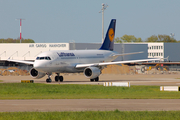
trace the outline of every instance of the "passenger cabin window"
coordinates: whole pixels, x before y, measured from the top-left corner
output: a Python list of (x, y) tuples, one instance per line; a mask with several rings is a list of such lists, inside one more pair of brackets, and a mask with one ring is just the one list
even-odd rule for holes
[(48, 56), (44, 57), (37, 57), (36, 60), (50, 60), (52, 59)]

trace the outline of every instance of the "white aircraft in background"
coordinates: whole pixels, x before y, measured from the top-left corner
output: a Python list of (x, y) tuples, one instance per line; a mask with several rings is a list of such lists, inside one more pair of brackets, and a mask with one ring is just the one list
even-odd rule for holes
[(62, 83), (63, 79), (63, 76), (59, 76), (61, 72), (62, 73), (73, 73), (84, 72), (84, 75), (92, 81), (99, 81), (99, 75), (101, 74), (101, 70), (108, 65), (116, 64), (131, 63), (141, 62), (145, 61), (149, 61), (160, 60), (158, 59), (146, 59), (138, 60), (122, 61), (110, 62), (114, 60), (119, 56), (128, 55), (142, 53), (142, 52), (127, 53), (123, 54), (118, 54), (117, 52), (113, 51), (114, 46), (115, 28), (116, 23), (116, 19), (112, 19), (108, 28), (104, 42), (101, 47), (97, 50), (59, 50), (43, 52), (44, 53), (39, 54), (34, 62), (26, 61), (14, 60), (8, 59), (8, 61), (28, 64), (32, 64), (34, 66), (33, 67), (30, 71), (30, 75), (34, 78), (38, 79), (43, 77), (48, 74), (48, 79), (47, 77), (46, 82), (50, 82), (52, 81), (50, 77), (52, 73), (56, 73), (55, 80), (56, 82), (61, 81)]

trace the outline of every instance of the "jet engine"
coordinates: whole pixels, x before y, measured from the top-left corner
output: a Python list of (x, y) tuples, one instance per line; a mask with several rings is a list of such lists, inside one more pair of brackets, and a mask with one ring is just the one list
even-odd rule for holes
[(88, 78), (93, 79), (97, 77), (101, 74), (101, 70), (99, 68), (95, 67), (88, 67), (84, 69), (84, 75)]
[(34, 78), (38, 79), (43, 77), (47, 74), (39, 72), (35, 69), (33, 67), (30, 71), (30, 75)]

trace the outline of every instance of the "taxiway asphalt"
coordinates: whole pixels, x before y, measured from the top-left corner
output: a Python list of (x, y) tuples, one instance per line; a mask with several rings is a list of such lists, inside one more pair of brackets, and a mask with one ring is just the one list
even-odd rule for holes
[[(117, 109), (123, 111), (159, 111), (163, 110), (167, 111), (172, 110), (180, 110), (180, 100), (178, 99), (46, 99), (42, 100), (0, 100), (0, 112), (31, 111), (42, 111), (40, 112), (49, 111), (89, 111), (93, 110), (94, 111), (115, 110)], [(82, 75), (65, 75), (64, 78), (64, 82), (58, 83), (60, 82), (56, 82), (48, 83), (49, 84), (94, 84), (94, 85), (98, 84), (102, 84), (105, 82), (121, 82), (123, 81), (130, 82), (131, 85), (170, 85), (180, 86), (180, 74), (171, 74), (163, 75), (165, 74), (162, 74), (158, 75), (101, 75), (100, 77), (100, 81), (98, 82), (91, 82)], [(46, 83), (45, 80), (47, 78), (38, 79), (40, 80), (33, 79), (29, 76), (1, 76), (0, 78), (1, 82), (0, 83), (18, 83), (22, 81), (20, 80), (34, 80), (36, 84), (37, 83)]]
[(0, 100), (0, 112), (19, 112), (28, 111), (26, 112), (33, 111), (39, 112), (58, 111), (109, 111), (119, 109), (117, 110), (124, 111), (173, 111), (180, 110), (180, 100), (178, 99), (45, 99), (43, 100)]
[[(83, 75), (76, 75), (70, 74), (68, 75), (64, 75), (64, 81), (62, 82), (55, 82), (54, 77), (56, 76), (54, 75), (51, 77), (52, 81), (53, 82), (47, 84), (90, 84), (99, 85), (103, 85), (104, 82), (130, 82), (131, 85), (159, 85), (157, 86), (164, 85), (173, 85), (180, 86), (180, 74), (163, 74), (141, 75), (136, 74), (134, 75), (126, 75), (108, 74), (100, 75), (100, 79), (99, 82), (92, 82)], [(35, 83), (46, 83), (46, 77), (44, 77), (40, 79), (34, 79), (30, 76), (0, 76), (0, 80), (3, 82), (0, 82), (1, 83), (20, 83), (22, 79), (23, 80), (34, 80)]]

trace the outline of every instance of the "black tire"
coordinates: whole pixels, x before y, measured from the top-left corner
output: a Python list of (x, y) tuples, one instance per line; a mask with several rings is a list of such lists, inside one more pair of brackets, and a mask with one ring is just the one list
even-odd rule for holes
[(47, 78), (49, 79), (46, 79), (46, 82), (49, 83), (51, 82), (51, 79)]
[(61, 82), (63, 82), (63, 76), (59, 76), (60, 83)]
[(55, 76), (55, 82), (58, 82), (59, 78), (58, 76)]
[(95, 79), (90, 79), (91, 82), (95, 81), (93, 80)]
[(98, 82), (99, 81), (99, 77), (95, 78), (95, 81)]

